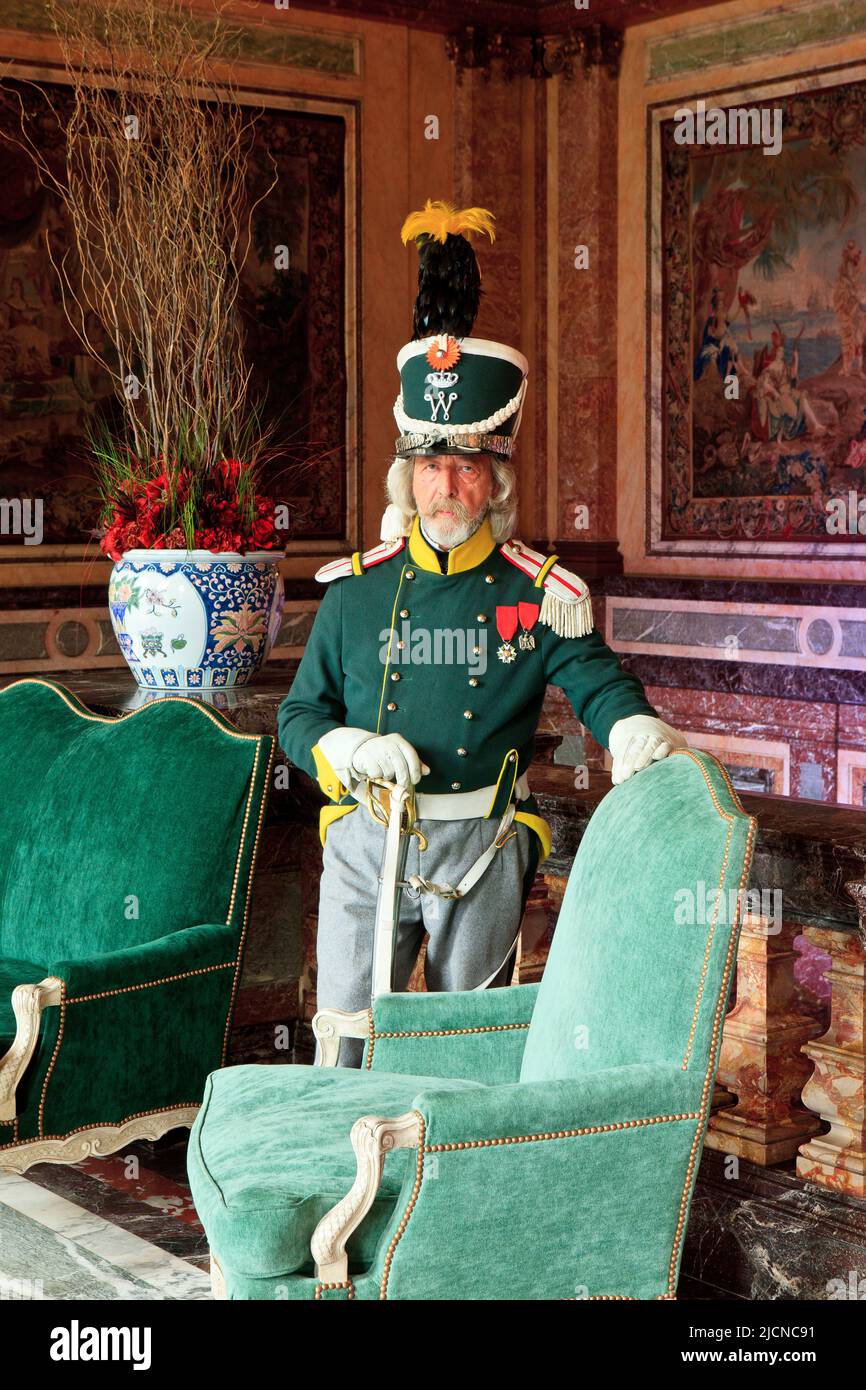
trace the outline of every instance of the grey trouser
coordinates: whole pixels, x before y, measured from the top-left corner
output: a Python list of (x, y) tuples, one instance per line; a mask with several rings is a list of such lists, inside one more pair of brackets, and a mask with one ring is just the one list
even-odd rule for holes
[[(406, 990), (426, 930), (429, 935), (424, 971), (428, 990), (454, 991), (476, 989), (496, 970), (490, 988), (508, 983), (512, 966), (506, 956), (518, 932), (525, 899), (527, 872), (537, 861), (536, 838), (525, 824), (514, 824), (515, 834), (497, 853), (480, 879), (461, 900), (444, 899), (432, 894), (403, 890), (395, 959), (394, 989)], [(356, 1011), (370, 1006), (374, 928), (380, 870), (385, 833), (362, 805), (331, 824), (326, 835), (320, 891), (317, 942), (317, 1007)], [(454, 821), (418, 820), (418, 826), (429, 842), (423, 853), (413, 835), (407, 854), (406, 875), (419, 874), (432, 883), (456, 885), (497, 835), (499, 817)], [(361, 1040), (343, 1039), (339, 1065), (360, 1066), (363, 1047)]]

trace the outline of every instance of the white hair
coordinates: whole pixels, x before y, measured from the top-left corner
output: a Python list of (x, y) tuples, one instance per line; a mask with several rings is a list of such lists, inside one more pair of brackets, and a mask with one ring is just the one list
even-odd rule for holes
[[(500, 544), (510, 539), (515, 533), (517, 522), (516, 470), (513, 464), (488, 454), (492, 461), (493, 487), (487, 513), (495, 541)], [(415, 456), (395, 458), (389, 469), (386, 480), (386, 492), (390, 508), (395, 508), (402, 520), (402, 534), (408, 535), (417, 511), (413, 488)], [(466, 455), (467, 459), (480, 457), (480, 455)]]

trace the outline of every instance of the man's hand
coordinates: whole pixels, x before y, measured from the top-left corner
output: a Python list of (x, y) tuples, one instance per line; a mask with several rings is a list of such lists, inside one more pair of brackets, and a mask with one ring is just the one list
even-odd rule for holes
[(390, 780), (404, 787), (417, 783), (422, 776), (431, 770), (423, 763), (414, 747), (400, 734), (395, 733), (382, 736), (373, 736), (361, 743), (354, 753), (352, 760), (352, 770), (360, 776)]
[(616, 721), (611, 728), (609, 738), (609, 749), (613, 757), (611, 776), (613, 785), (623, 782), (654, 761), (664, 759), (674, 748), (687, 747), (687, 740), (683, 735), (656, 717), (645, 715), (634, 715)]

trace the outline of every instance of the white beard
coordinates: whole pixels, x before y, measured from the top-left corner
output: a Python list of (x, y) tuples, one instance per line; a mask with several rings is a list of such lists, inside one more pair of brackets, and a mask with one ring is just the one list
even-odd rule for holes
[(435, 514), (429, 518), (423, 518), (423, 528), (429, 538), (441, 549), (452, 549), (464, 543), (478, 530), (486, 514), (486, 510), (478, 516), (465, 521), (459, 520), (450, 521), (441, 518), (441, 514)]

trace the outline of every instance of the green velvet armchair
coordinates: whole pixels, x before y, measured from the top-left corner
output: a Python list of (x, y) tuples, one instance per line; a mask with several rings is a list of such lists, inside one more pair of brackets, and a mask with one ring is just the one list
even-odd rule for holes
[(70, 1162), (193, 1123), (208, 1073), (223, 1064), (243, 952), (251, 884), (269, 777), (273, 739), (241, 733), (204, 703), (173, 696), (155, 701), (119, 719), (95, 715), (59, 684), (36, 678), (19, 680), (0, 691), (0, 738), (5, 776), (0, 806), (0, 1171), (22, 1172), (36, 1161)]
[(381, 995), (369, 1013), (320, 1012), (314, 1023), (325, 1063), (334, 1062), (341, 1035), (366, 1038), (362, 1069), (282, 1065), (231, 1067), (211, 1076), (189, 1141), (188, 1164), (194, 1200), (210, 1240), (215, 1295), (237, 1299), (670, 1299), (675, 1297), (684, 1233), (709, 1111), (756, 823), (743, 811), (723, 768), (707, 753), (684, 749), (640, 772), (608, 793), (591, 819), (573, 866), (542, 984), (455, 994)]

